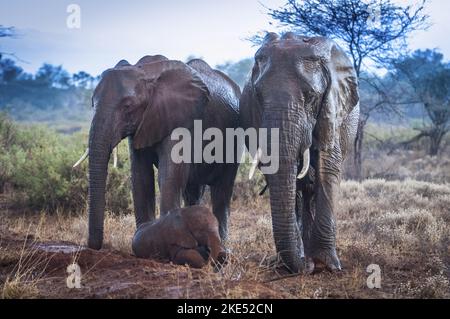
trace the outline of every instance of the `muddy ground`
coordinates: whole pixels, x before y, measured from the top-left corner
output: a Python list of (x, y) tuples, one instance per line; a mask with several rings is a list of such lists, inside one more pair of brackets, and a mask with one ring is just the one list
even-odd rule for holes
[[(142, 259), (107, 248), (100, 251), (93, 250), (68, 242), (36, 242), (32, 236), (24, 237), (18, 234), (10, 233), (2, 236), (2, 260), (0, 266), (0, 281), (5, 282), (10, 275), (16, 272), (20, 261), (26, 269), (23, 280), (28, 281), (36, 286), (38, 293), (33, 297), (52, 298), (222, 298), (238, 289), (243, 293), (247, 290), (252, 292), (252, 297), (263, 298), (286, 298), (290, 295), (273, 290), (270, 286), (260, 282), (224, 280), (218, 276), (211, 276), (207, 271)], [(67, 273), (67, 267), (75, 262), (79, 265), (81, 272), (81, 288), (68, 288), (67, 279), (71, 273)], [(75, 286), (75, 281), (69, 279), (69, 286)], [(11, 256), (10, 261), (6, 260), (5, 255)]]

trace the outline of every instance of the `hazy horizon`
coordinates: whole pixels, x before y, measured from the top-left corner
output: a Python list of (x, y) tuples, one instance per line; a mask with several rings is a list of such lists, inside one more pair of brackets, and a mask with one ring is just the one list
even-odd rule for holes
[[(253, 55), (256, 49), (246, 38), (261, 30), (278, 31), (277, 23), (269, 19), (263, 6), (274, 8), (282, 6), (286, 0), (217, 1), (195, 0), (187, 2), (172, 0), (162, 2), (137, 0), (131, 5), (123, 1), (88, 0), (68, 1), (42, 0), (37, 8), (34, 2), (19, 0), (12, 2), (1, 0), (0, 25), (16, 27), (18, 35), (14, 38), (1, 38), (0, 43), (0, 52), (14, 53), (20, 59), (17, 63), (28, 72), (35, 72), (44, 62), (59, 65), (73, 73), (82, 70), (95, 75), (112, 66), (121, 59), (126, 59), (133, 63), (143, 56), (149, 54), (162, 54), (172, 59), (184, 60), (191, 55), (204, 58), (211, 66), (230, 61), (236, 61)], [(447, 14), (450, 10), (450, 2), (443, 0), (434, 0), (427, 5), (432, 27), (427, 31), (416, 32), (410, 40), (410, 49), (438, 48), (448, 60), (450, 56), (450, 41), (443, 41), (450, 33), (450, 27), (447, 21)], [(70, 29), (66, 27), (67, 7), (71, 2), (81, 6), (81, 29)]]

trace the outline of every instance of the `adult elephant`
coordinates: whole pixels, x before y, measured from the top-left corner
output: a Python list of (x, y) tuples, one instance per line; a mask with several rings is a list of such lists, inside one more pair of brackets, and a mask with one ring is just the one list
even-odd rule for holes
[(186, 64), (178, 61), (169, 60), (162, 55), (143, 57), (135, 66), (122, 59), (115, 67), (104, 72), (101, 79), (94, 92), (92, 100), (95, 112), (89, 134), (89, 230), (88, 247), (95, 249), (101, 249), (103, 240), (105, 197), (105, 187), (110, 156), (112, 151), (121, 140), (128, 137), (130, 153), (132, 190), (137, 227), (155, 218), (155, 189), (154, 166), (158, 167), (158, 180), (160, 192), (160, 211), (163, 215), (172, 209), (179, 208), (183, 197), (187, 205), (199, 204), (205, 185), (210, 185), (213, 211), (219, 222), (220, 235), (223, 240), (227, 234), (227, 220), (233, 185), (237, 169), (237, 164), (206, 163), (202, 161), (198, 163), (175, 162), (171, 157), (172, 148), (178, 141), (171, 141), (171, 132), (178, 127), (193, 130), (194, 120), (202, 120), (203, 130), (213, 126), (224, 132), (226, 128), (234, 128), (239, 125), (238, 106), (240, 94), (240, 88), (224, 74), (211, 68), (206, 62), (196, 59)]
[[(359, 100), (357, 78), (352, 64), (343, 51), (334, 41), (321, 37), (305, 37), (287, 33), (280, 37), (274, 33), (268, 33), (261, 47), (255, 55), (255, 61), (251, 76), (243, 91), (240, 102), (240, 111), (243, 127), (267, 128), (269, 140), (271, 136), (270, 128), (279, 128), (279, 169), (275, 174), (265, 175), (270, 192), (270, 199), (275, 245), (281, 259), (291, 272), (298, 273), (314, 265), (317, 269), (326, 267), (330, 270), (340, 270), (341, 266), (336, 251), (336, 229), (334, 213), (336, 190), (339, 183), (342, 163), (355, 135), (359, 113)], [(267, 152), (272, 152), (269, 145)]]

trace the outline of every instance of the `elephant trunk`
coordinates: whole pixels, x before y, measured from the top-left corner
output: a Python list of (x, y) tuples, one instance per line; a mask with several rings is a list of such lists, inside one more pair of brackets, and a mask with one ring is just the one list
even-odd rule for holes
[(88, 246), (92, 249), (101, 249), (103, 241), (104, 214), (105, 208), (105, 198), (106, 182), (108, 170), (108, 163), (110, 158), (111, 152), (110, 134), (107, 134), (108, 128), (106, 121), (102, 120), (100, 115), (96, 114), (92, 122), (89, 139), (89, 225)]
[[(286, 121), (286, 116), (275, 114), (267, 114), (266, 128), (269, 128), (269, 141), (271, 140), (270, 128), (280, 128), (279, 135), (280, 139), (279, 146), (279, 169), (277, 173), (266, 176), (270, 191), (270, 201), (272, 216), (273, 232), (276, 248), (283, 262), (292, 273), (298, 273), (303, 271), (304, 267), (304, 257), (303, 244), (295, 210), (296, 204), (297, 157), (300, 139), (296, 133), (296, 122)], [(272, 154), (272, 150), (267, 150)]]

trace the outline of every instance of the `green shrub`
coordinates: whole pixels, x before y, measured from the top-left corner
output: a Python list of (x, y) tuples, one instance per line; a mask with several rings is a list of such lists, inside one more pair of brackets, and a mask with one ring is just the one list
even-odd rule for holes
[[(0, 191), (4, 191), (7, 184), (12, 190), (15, 198), (18, 202), (31, 208), (52, 210), (63, 208), (73, 211), (79, 211), (85, 209), (87, 204), (88, 184), (88, 168), (87, 161), (76, 169), (72, 169), (72, 165), (76, 162), (86, 148), (87, 134), (79, 133), (72, 135), (62, 135), (53, 130), (43, 126), (24, 126), (15, 124), (4, 115), (0, 115), (0, 144), (2, 151), (0, 155)], [(119, 146), (119, 168), (110, 167), (107, 184), (107, 210), (116, 213), (131, 211), (131, 201), (129, 181), (129, 170), (127, 141)]]
[(25, 154), (22, 149), (27, 146), (22, 144), (24, 142), (19, 140), (21, 136), (18, 127), (5, 114), (0, 112), (0, 193), (4, 193), (6, 185), (12, 184), (14, 175), (14, 164), (25, 158)]

